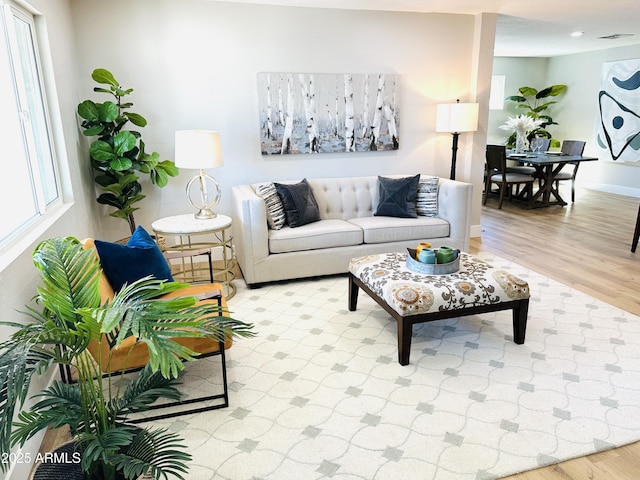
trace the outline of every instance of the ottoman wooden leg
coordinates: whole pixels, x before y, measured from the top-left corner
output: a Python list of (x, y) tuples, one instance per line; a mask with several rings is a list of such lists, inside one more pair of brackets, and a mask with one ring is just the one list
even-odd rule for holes
[(404, 317), (400, 317), (396, 319), (397, 321), (398, 352), (398, 360), (400, 364), (404, 366), (409, 364), (411, 344), (412, 334), (412, 322), (406, 321)]
[(513, 328), (514, 342), (517, 344), (524, 344), (525, 340), (526, 327), (527, 323), (528, 308), (529, 304), (529, 299), (525, 299), (519, 301), (518, 305), (514, 308), (512, 312), (513, 318)]
[(353, 275), (349, 272), (348, 281), (348, 307), (349, 311), (355, 311), (357, 306), (357, 302), (359, 289), (359, 286), (355, 283)]

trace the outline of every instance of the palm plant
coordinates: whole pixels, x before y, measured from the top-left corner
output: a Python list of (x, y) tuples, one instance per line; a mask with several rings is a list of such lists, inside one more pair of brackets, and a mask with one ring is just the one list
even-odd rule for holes
[[(47, 240), (37, 246), (33, 255), (34, 264), (39, 269), (42, 285), (37, 288), (36, 306), (28, 306), (25, 312), (29, 320), (24, 323), (0, 322), (17, 329), (10, 338), (0, 344), (0, 452), (4, 458), (14, 444), (22, 444), (43, 428), (67, 426), (82, 451), (81, 467), (86, 478), (99, 480), (134, 479), (145, 473), (156, 479), (174, 477), (184, 479), (190, 454), (186, 453), (178, 435), (164, 429), (141, 428), (128, 422), (130, 414), (144, 411), (159, 398), (180, 399), (175, 380), (184, 367), (180, 359), (193, 360), (197, 354), (171, 339), (179, 337), (209, 337), (220, 339), (236, 336), (253, 336), (252, 325), (228, 317), (217, 305), (197, 303), (193, 297), (180, 297), (158, 301), (157, 296), (186, 286), (176, 282), (164, 282), (148, 277), (126, 286), (109, 302), (101, 304), (99, 287), (100, 265), (95, 251), (85, 250), (77, 239), (69, 237)], [(107, 342), (113, 348), (132, 335), (148, 346), (150, 361), (132, 382), (124, 387), (120, 373), (101, 376), (101, 365), (96, 363), (87, 349), (90, 341)], [(33, 376), (42, 373), (55, 364), (74, 366), (77, 372), (77, 382), (70, 384), (57, 381), (37, 396), (41, 399), (28, 410), (20, 412), (12, 426), (15, 410), (23, 406)]]

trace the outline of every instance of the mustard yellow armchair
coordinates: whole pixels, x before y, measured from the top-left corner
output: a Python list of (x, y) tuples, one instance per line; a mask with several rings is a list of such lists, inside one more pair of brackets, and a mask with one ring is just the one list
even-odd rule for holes
[[(206, 337), (180, 337), (173, 340), (199, 354), (198, 358), (214, 356), (220, 356), (222, 382), (223, 392), (216, 394), (180, 401), (153, 405), (151, 409), (165, 409), (200, 402), (218, 401), (207, 406), (178, 410), (174, 409), (169, 413), (146, 417), (138, 421), (146, 421), (226, 407), (229, 405), (225, 350), (231, 348), (233, 341), (231, 337), (226, 338), (224, 342)], [(123, 371), (130, 372), (142, 369), (149, 361), (149, 352), (146, 344), (138, 341), (132, 336), (127, 338), (118, 346), (111, 348), (108, 341), (91, 340), (88, 347), (90, 353), (104, 374)], [(222, 285), (215, 283), (208, 283), (189, 286), (165, 295), (159, 298), (164, 299), (182, 296), (191, 296), (201, 299), (198, 303), (213, 303), (222, 307), (226, 311), (227, 304), (223, 295)], [(101, 272), (100, 283), (100, 293), (102, 302), (113, 300), (115, 293), (105, 273)], [(72, 382), (71, 370), (67, 365), (66, 369), (61, 365), (61, 372), (62, 380), (66, 382)], [(98, 255), (93, 239), (89, 238), (82, 241), (84, 249), (93, 250)]]

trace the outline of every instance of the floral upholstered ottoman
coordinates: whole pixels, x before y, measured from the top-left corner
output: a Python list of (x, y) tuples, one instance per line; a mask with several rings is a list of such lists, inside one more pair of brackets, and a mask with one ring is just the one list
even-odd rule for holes
[(397, 321), (398, 341), (398, 360), (401, 365), (409, 364), (412, 329), (413, 324), (443, 319), (509, 309), (513, 310), (513, 336), (515, 344), (524, 344), (529, 298), (529, 287), (525, 281), (503, 270), (496, 269), (466, 253), (460, 253), (460, 267), (458, 272), (445, 275), (426, 275), (409, 270), (406, 265), (406, 253), (387, 253), (354, 258), (350, 260), (349, 271), (349, 311), (356, 311), (358, 291), (360, 287)]

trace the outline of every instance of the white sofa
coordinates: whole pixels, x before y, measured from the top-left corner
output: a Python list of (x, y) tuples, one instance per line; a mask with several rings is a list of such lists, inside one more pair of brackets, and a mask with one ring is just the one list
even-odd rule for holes
[[(256, 194), (256, 187), (261, 184), (233, 186), (232, 190), (234, 242), (238, 261), (246, 283), (250, 286), (266, 282), (348, 272), (350, 258), (364, 255), (406, 250), (415, 247), (419, 241), (428, 241), (435, 247), (446, 245), (466, 251), (469, 245), (472, 184), (440, 178), (438, 182), (438, 217), (398, 218), (372, 215), (378, 203), (378, 176), (364, 176), (359, 177), (307, 179), (320, 210), (320, 221), (294, 228), (286, 226), (279, 230), (268, 229), (266, 207), (263, 198)], [(388, 175), (396, 179), (405, 175)], [(278, 183), (297, 183), (298, 180)]]

